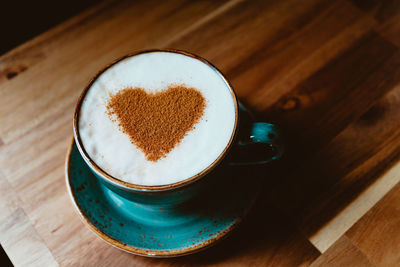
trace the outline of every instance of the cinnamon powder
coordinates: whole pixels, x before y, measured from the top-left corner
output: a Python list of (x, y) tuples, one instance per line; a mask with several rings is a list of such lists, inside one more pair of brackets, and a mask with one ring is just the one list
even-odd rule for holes
[(182, 85), (170, 86), (167, 90), (155, 93), (147, 93), (143, 88), (127, 88), (118, 92), (109, 99), (107, 106), (108, 114), (110, 117), (114, 114), (117, 118), (122, 131), (130, 137), (131, 142), (144, 152), (147, 160), (155, 162), (170, 152), (195, 125), (203, 115), (206, 102), (201, 92), (194, 88), (188, 88)]

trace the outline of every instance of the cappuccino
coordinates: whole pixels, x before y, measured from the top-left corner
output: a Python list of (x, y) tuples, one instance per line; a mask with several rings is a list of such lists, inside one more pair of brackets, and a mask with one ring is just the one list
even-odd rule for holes
[[(202, 61), (186, 55), (172, 52), (159, 52), (153, 51), (132, 56), (122, 60), (105, 70), (91, 85), (83, 99), (79, 112), (78, 130), (81, 143), (90, 158), (105, 172), (119, 180), (134, 184), (151, 186), (172, 184), (192, 177), (206, 169), (217, 160), (229, 144), (233, 136), (236, 120), (235, 100), (229, 86), (217, 70)], [(162, 140), (156, 139), (149, 150), (150, 135), (159, 132), (162, 127), (173, 133), (181, 133), (174, 136), (174, 143), (168, 143), (164, 148)], [(176, 118), (171, 118), (175, 110), (189, 112), (176, 114)], [(117, 102), (126, 97), (132, 97), (133, 101)], [(165, 115), (155, 119), (145, 117), (154, 117), (154, 113)], [(122, 115), (128, 118), (121, 122)], [(130, 115), (134, 124), (130, 125)], [(146, 111), (143, 106), (152, 108)], [(134, 136), (138, 131), (141, 136)], [(186, 101), (181, 103), (177, 105), (177, 101)], [(169, 105), (175, 105), (172, 110)], [(188, 106), (185, 102), (192, 102)], [(181, 125), (179, 121), (186, 121)]]

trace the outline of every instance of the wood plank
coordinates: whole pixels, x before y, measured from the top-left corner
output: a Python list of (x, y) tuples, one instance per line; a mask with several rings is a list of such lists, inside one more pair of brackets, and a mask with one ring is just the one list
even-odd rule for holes
[(260, 112), (270, 105), (333, 58), (345, 50), (363, 35), (372, 28), (374, 21), (346, 1), (337, 1), (333, 2), (308, 0), (303, 2), (300, 6), (291, 1), (275, 1), (271, 3), (266, 1), (253, 1), (251, 5), (244, 2), (186, 37), (172, 44), (175, 48), (188, 49), (204, 56), (213, 62), (227, 75), (239, 96), (246, 98), (247, 103)]
[[(295, 135), (288, 139), (299, 140), (299, 144), (310, 143), (299, 137), (299, 133), (309, 134), (309, 129), (297, 129), (298, 125), (309, 125), (315, 122), (315, 118), (307, 118), (308, 114), (321, 115), (321, 123), (326, 122), (331, 127), (309, 127), (315, 130), (315, 135), (306, 137), (313, 140), (325, 135), (327, 140), (320, 142), (327, 142), (339, 132), (352, 120), (366, 111), (379, 97), (392, 88), (395, 82), (389, 79), (383, 90), (374, 90), (373, 86), (361, 93), (355, 92), (364, 85), (352, 84), (346, 80), (367, 84), (368, 75), (382, 76), (385, 72), (379, 72), (379, 59), (390, 67), (389, 58), (397, 51), (396, 47), (376, 34), (370, 31), (373, 26), (372, 20), (346, 1), (323, 4), (307, 0), (299, 10), (277, 18), (273, 16), (293, 5), (283, 0), (277, 6), (261, 2), (248, 7), (243, 3), (186, 37), (176, 42), (173, 46), (185, 49), (190, 47), (196, 52), (204, 55), (227, 73), (240, 97), (245, 102), (267, 120), (274, 121), (287, 125), (286, 129), (289, 133), (296, 129)], [(245, 20), (258, 14), (262, 9), (265, 23), (274, 20), (281, 27), (279, 32), (289, 32), (293, 28), (297, 29), (292, 34), (278, 35), (277, 28), (265, 29), (261, 38), (257, 31), (248, 31), (236, 25), (247, 25)], [(350, 106), (355, 97), (368, 97), (368, 99), (359, 99), (360, 105), (353, 105), (352, 109), (360, 109), (349, 116), (349, 113), (332, 111), (335, 116), (328, 113), (323, 118), (324, 110), (329, 110), (336, 100), (343, 97), (343, 101), (336, 109), (345, 108), (346, 103)], [(232, 47), (234, 54), (224, 45), (222, 49), (220, 43), (238, 43), (237, 36), (245, 40), (252, 40), (250, 45), (241, 45), (245, 48)], [(300, 100), (301, 95), (294, 95), (298, 89), (298, 94), (307, 94), (312, 92), (300, 92), (308, 86), (315, 89), (313, 100), (320, 95), (324, 97), (313, 101), (304, 97)], [(331, 79), (338, 70), (336, 85), (332, 85), (329, 90), (326, 85), (314, 82), (323, 79)], [(375, 54), (379, 45), (386, 53), (375, 59)], [(328, 134), (318, 134), (320, 128), (333, 130)], [(214, 35), (205, 30), (213, 25), (216, 32)], [(228, 32), (224, 36), (225, 42), (219, 39), (219, 32)], [(364, 63), (374, 66), (375, 70), (361, 67)], [(240, 12), (241, 16), (236, 18), (239, 22), (229, 19)], [(300, 102), (298, 107), (291, 108), (290, 103)], [(345, 97), (349, 90), (354, 90), (354, 94)], [(309, 12), (320, 14), (316, 17), (310, 16)], [(328, 117), (339, 120), (334, 122), (325, 119)], [(247, 27), (257, 29), (258, 23)], [(367, 42), (361, 50), (357, 48)], [(363, 56), (368, 63), (360, 60)], [(336, 113), (345, 115), (339, 118)], [(342, 93), (336, 96), (336, 90)], [(276, 105), (274, 99), (280, 100)], [(333, 49), (338, 44), (339, 49)], [(252, 62), (247, 65), (242, 62)], [(336, 130), (334, 125), (339, 125)]]
[(347, 128), (307, 161), (301, 161), (302, 166), (292, 170), (288, 176), (287, 172), (281, 173), (283, 169), (278, 169), (277, 177), (283, 180), (271, 189), (270, 196), (274, 199), (274, 203), (293, 216), (293, 220), (297, 221), (299, 227), (322, 252), (329, 247), (386, 193), (392, 188), (398, 179), (396, 170), (385, 173), (387, 169), (399, 160), (400, 142), (400, 134), (398, 121), (400, 117), (399, 100), (400, 86), (398, 86), (367, 112), (364, 116)]
[(4, 220), (16, 212), (19, 208), (21, 204), (21, 200), (19, 199), (18, 195), (6, 179), (5, 179), (4, 175), (0, 173), (0, 196), (2, 196), (0, 199), (0, 222)]
[[(86, 266), (124, 266), (134, 263), (140, 263), (141, 257), (132, 255), (121, 251), (107, 244), (93, 233), (89, 229), (80, 219), (65, 190), (63, 192), (47, 196), (47, 201), (43, 201), (41, 206), (37, 206), (32, 211), (32, 219), (35, 223), (35, 227), (41, 237), (46, 243), (56, 260), (63, 266), (73, 266), (77, 265)], [(60, 182), (59, 187), (64, 186), (64, 177), (61, 175), (55, 176)]]
[(72, 119), (72, 109), (68, 112), (62, 112), (54, 114), (47, 120), (38, 125), (33, 134), (25, 135), (13, 143), (0, 147), (0, 166), (2, 166), (2, 172), (12, 186), (17, 190), (31, 186), (39, 179), (55, 168), (63, 165), (65, 158), (65, 154), (72, 135), (72, 127), (71, 123)]
[(400, 11), (398, 14), (390, 19), (387, 20), (378, 27), (377, 29), (385, 38), (389, 40), (393, 43), (400, 47)]
[(364, 113), (380, 98), (393, 88), (399, 81), (399, 60), (400, 56), (398, 48), (374, 32), (370, 32), (360, 39), (349, 48), (287, 94), (282, 96), (267, 112), (266, 116), (280, 122), (281, 126), (286, 130), (290, 143), (296, 150), (301, 149), (313, 150), (313, 147), (318, 147), (324, 144), (335, 136), (349, 124), (358, 118)]
[[(359, 249), (343, 234), (397, 183), (400, 154), (400, 55), (395, 36), (397, 29), (397, 11), (392, 13), (387, 6), (377, 13), (372, 4), (344, 0), (334, 1), (305, 0), (300, 6), (296, 1), (196, 1), (176, 0), (171, 3), (107, 1), (0, 58), (0, 138), (5, 142), (0, 147), (1, 178), (8, 178), (0, 183), (1, 207), (6, 207), (0, 214), (20, 221), (28, 239), (34, 235), (60, 265), (153, 265), (178, 266), (196, 263), (200, 265), (246, 265), (291, 266), (308, 265), (316, 259), (315, 264), (369, 264), (363, 252), (375, 262), (392, 263), (398, 247), (383, 244), (388, 251), (378, 251), (376, 258), (370, 256), (374, 251), (363, 250), (371, 241), (351, 232), (362, 232), (363, 225), (356, 231), (358, 223), (348, 233)], [(92, 233), (79, 221), (65, 191), (64, 168), (65, 152), (70, 142), (72, 114), (76, 99), (82, 88), (96, 71), (111, 60), (136, 49), (150, 48), (155, 46), (187, 49), (205, 57), (225, 72), (243, 101), (256, 112), (259, 118), (281, 124), (287, 137), (288, 153), (282, 161), (267, 167), (256, 168), (242, 175), (247, 178), (265, 179), (263, 194), (248, 220), (233, 236), (216, 247), (195, 255), (177, 259), (155, 260), (129, 255), (106, 244)], [(392, 34), (385, 34), (384, 25), (395, 25), (388, 30)], [(12, 230), (7, 239), (20, 232)], [(322, 257), (312, 243), (321, 251), (326, 251)], [(12, 229), (10, 224), (1, 224), (6, 229)], [(370, 229), (372, 236), (381, 234)], [(380, 228), (386, 227), (385, 223), (377, 223)], [(11, 251), (17, 246), (10, 243)], [(143, 12), (151, 7), (153, 12)]]
[[(131, 262), (134, 258), (135, 264), (144, 266), (158, 263), (157, 261), (122, 253), (106, 244), (94, 235), (85, 225), (81, 223), (72, 206), (64, 189), (63, 166), (52, 169), (48, 163), (42, 161), (37, 164), (44, 167), (38, 172), (34, 166), (29, 177), (30, 183), (18, 177), (17, 172), (8, 173), (18, 178), (14, 181), (24, 202), (21, 206), (28, 210), (38, 232), (52, 252), (58, 262), (63, 265), (86, 264), (102, 264), (106, 265), (113, 264), (122, 265), (127, 262)], [(207, 264), (216, 264), (240, 262), (244, 264), (247, 261), (256, 259), (260, 262), (278, 266), (285, 263), (289, 265), (298, 265), (302, 263), (309, 263), (319, 255), (318, 251), (302, 236), (280, 216), (279, 212), (274, 211), (268, 204), (260, 202), (251, 218), (249, 218), (247, 224), (240, 228), (240, 232), (213, 250), (207, 250), (202, 254), (180, 260), (167, 261), (161, 265), (182, 265), (192, 261), (208, 260)], [(47, 159), (51, 162), (57, 163), (58, 159), (64, 160), (54, 152), (61, 150), (56, 146), (50, 144), (54, 141), (41, 137), (43, 136), (54, 136), (49, 127), (43, 127), (44, 131), (41, 136), (37, 135), (37, 147), (45, 147), (50, 148), (42, 153), (48, 154)], [(95, 249), (97, 253), (87, 257)], [(54, 129), (60, 129), (59, 125), (54, 125)], [(24, 147), (25, 143), (20, 144), (20, 150)], [(28, 156), (36, 153), (27, 151)], [(9, 152), (18, 154), (18, 150)], [(71, 238), (71, 236), (79, 236), (79, 238)], [(19, 174), (26, 177), (26, 173)], [(289, 252), (291, 257), (286, 257)]]
[[(0, 89), (1, 93), (15, 102), (3, 109), (4, 115), (12, 110), (16, 117), (0, 116), (0, 118), (10, 123), (4, 132), (10, 133), (10, 128), (16, 129), (15, 135), (7, 139), (7, 145), (2, 147), (0, 153), (0, 160), (5, 176), (18, 191), (22, 201), (20, 205), (29, 213), (39, 234), (48, 245), (57, 261), (63, 265), (81, 264), (85, 258), (89, 264), (96, 263), (110, 265), (116, 264), (123, 265), (132, 261), (132, 256), (118, 251), (101, 241), (81, 223), (76, 215), (65, 191), (64, 176), (64, 165), (65, 153), (70, 142), (72, 114), (75, 99), (83, 86), (99, 67), (116, 56), (133, 50), (132, 41), (135, 40), (136, 47), (155, 45), (155, 40), (166, 41), (174, 38), (175, 33), (194, 23), (201, 17), (210, 13), (217, 15), (233, 4), (221, 8), (224, 2), (212, 2), (190, 3), (186, 1), (177, 2), (173, 5), (158, 5), (154, 12), (138, 20), (134, 17), (151, 3), (137, 2), (128, 7), (126, 3), (120, 4), (112, 10), (117, 16), (113, 17), (105, 11), (105, 15), (100, 14), (99, 23), (96, 24), (97, 15), (84, 22), (97, 27), (88, 27), (82, 30), (79, 22), (72, 27), (67, 34), (76, 38), (68, 38), (62, 33), (54, 38), (54, 50), (50, 47), (35, 46), (26, 50), (42, 49), (47, 52), (46, 56), (19, 75), (10, 80)], [(105, 51), (97, 51), (84, 61), (80, 58), (73, 62), (66, 62), (61, 70), (49, 72), (55, 65), (67, 61), (70, 55), (83, 49), (83, 41), (91, 42), (88, 46), (105, 37), (104, 30), (112, 37), (116, 31), (120, 33), (120, 40), (109, 40), (110, 45), (100, 47)], [(37, 95), (48, 89), (40, 79), (33, 79), (29, 88), (19, 86), (28, 81), (37, 74), (47, 70), (55, 96), (41, 98)], [(82, 79), (74, 77), (82, 73), (81, 63), (88, 68), (87, 77)], [(152, 36), (143, 34), (147, 32), (145, 25), (152, 24), (154, 31)], [(164, 18), (164, 24), (153, 25), (157, 20), (153, 21), (154, 15)], [(119, 27), (127, 21), (126, 29), (117, 31), (111, 27)], [(57, 95), (65, 103), (51, 102)], [(16, 104), (24, 105), (13, 110)], [(164, 26), (169, 26), (170, 31), (165, 31)], [(134, 31), (139, 37), (129, 34)], [(109, 59), (101, 59), (105, 54)], [(90, 63), (98, 59), (102, 62)], [(99, 57), (95, 53), (104, 53)], [(109, 46), (116, 46), (113, 51)], [(61, 78), (68, 72), (68, 77)], [(72, 235), (80, 238), (71, 239)], [(115, 44), (119, 41), (125, 44)], [(100, 255), (91, 253), (97, 251)], [(197, 14), (192, 14), (195, 9)], [(103, 19), (108, 15), (108, 20)], [(29, 107), (31, 112), (26, 112)], [(109, 54), (103, 52), (108, 50)], [(82, 85), (78, 86), (80, 80)], [(126, 36), (130, 36), (127, 41)]]
[(352, 1), (355, 5), (375, 19), (378, 22), (375, 29), (379, 32), (386, 38), (391, 41), (398, 46), (400, 46), (400, 5), (398, 1), (394, 0), (384, 1), (379, 1), (369, 0), (365, 1), (355, 0)]
[(194, 262), (207, 266), (209, 265), (236, 266), (307, 266), (320, 255), (320, 254), (305, 237), (301, 235), (288, 219), (264, 199), (260, 199), (250, 216), (241, 227), (237, 233), (224, 243), (201, 254), (194, 255), (190, 258), (181, 260), (179, 259), (173, 261), (181, 264), (185, 263), (189, 265)]
[(398, 1), (394, 0), (381, 1), (377, 0), (351, 0), (352, 4), (353, 3), (362, 10), (374, 17), (377, 21), (381, 23), (396, 16), (397, 16), (400, 11), (400, 4)]
[[(85, 11), (42, 34), (16, 48), (4, 55), (0, 59), (0, 83), (14, 78), (22, 72), (43, 61), (62, 46), (68, 45), (71, 40), (78, 39), (91, 30), (101, 25), (107, 20), (111, 20), (120, 15), (120, 12), (132, 5), (129, 1), (125, 1), (105, 0)], [(214, 9), (211, 8), (207, 14), (202, 14), (202, 8), (198, 5), (192, 6), (193, 10), (200, 11), (199, 15), (204, 15), (198, 18), (192, 25), (173, 35), (171, 41), (177, 39), (203, 24), (208, 20), (237, 4), (238, 0), (230, 1), (219, 1), (219, 3), (209, 3)], [(171, 4), (179, 5), (178, 0)], [(139, 5), (135, 8), (141, 8)]]
[[(222, 6), (225, 2), (195, 2), (188, 4), (186, 0), (177, 1), (173, 3), (144, 1), (138, 1), (126, 3), (122, 2), (110, 11), (110, 16), (106, 13), (87, 28), (82, 33), (78, 23), (76, 30), (78, 34), (74, 36), (75, 30), (68, 33), (75, 37), (60, 41), (58, 48), (48, 52), (40, 64), (35, 64), (16, 77), (5, 83), (0, 84), (0, 135), (4, 142), (8, 143), (26, 133), (43, 121), (48, 119), (52, 114), (61, 111), (70, 112), (80, 92), (94, 74), (102, 67), (116, 58), (138, 49), (154, 47), (161, 47), (177, 34), (191, 25), (210, 12)], [(145, 12), (150, 6), (153, 12)], [(8, 116), (11, 110), (14, 116)], [(45, 75), (46, 79), (37, 78)], [(91, 53), (81, 53), (84, 51)]]
[[(321, 251), (325, 251), (356, 222), (365, 214), (398, 183), (400, 182), (400, 178), (398, 174), (400, 171), (400, 164), (399, 163), (370, 185), (361, 193), (349, 203), (332, 218), (326, 223), (318, 229), (318, 231), (310, 236), (310, 241)], [(334, 192), (336, 188), (340, 192), (340, 186), (343, 182), (340, 182), (328, 191)], [(325, 203), (319, 206), (326, 209), (326, 200)], [(336, 200), (340, 197), (336, 196), (332, 198)], [(372, 161), (376, 161), (375, 157)], [(371, 165), (371, 161), (367, 163)], [(366, 166), (359, 166), (362, 168)]]
[(400, 182), (376, 205), (360, 220), (349, 230), (346, 234), (358, 248), (374, 262), (378, 266), (397, 266), (400, 262), (400, 227)]
[[(342, 55), (343, 63), (333, 62), (303, 84), (303, 93), (299, 95), (309, 99), (313, 88), (320, 88), (312, 80), (323, 83), (336, 75), (337, 88), (331, 81), (329, 87), (333, 89), (334, 96), (323, 90), (317, 90), (313, 100), (316, 104), (311, 104), (310, 108), (299, 105), (298, 109), (306, 109), (298, 114), (289, 111), (280, 119), (285, 112), (275, 108), (273, 117), (278, 117), (277, 121), (285, 121), (287, 131), (293, 130), (287, 134), (294, 150), (292, 156), (281, 163), (282, 169), (284, 165), (300, 165), (287, 171), (278, 170), (276, 174), (282, 181), (270, 191), (276, 205), (293, 215), (299, 226), (307, 236), (311, 237), (320, 230), (323, 225), (334, 218), (345, 207), (382, 175), (383, 170), (392, 165), (397, 158), (399, 147), (397, 124), (392, 124), (400, 114), (396, 107), (398, 103), (398, 89), (385, 100), (384, 114), (374, 114), (381, 107), (382, 103), (373, 109), (357, 122), (353, 123), (338, 136), (325, 146), (321, 147), (343, 127), (359, 116), (373, 104), (378, 98), (394, 88), (398, 84), (400, 75), (400, 59), (397, 49), (378, 35), (373, 34), (374, 38), (364, 36), (364, 41), (372, 40), (363, 44), (372, 49), (369, 56), (365, 55), (360, 46), (355, 46)], [(361, 73), (375, 60), (373, 48), (379, 41), (391, 48), (393, 53), (373, 73), (363, 78)], [(324, 239), (327, 243), (314, 242), (321, 251), (325, 250), (347, 230), (370, 206), (367, 205), (357, 211), (350, 211), (353, 220), (349, 220), (348, 225), (334, 224), (340, 228), (328, 239)], [(350, 61), (357, 62), (357, 52), (365, 60), (370, 59), (370, 63), (363, 62), (358, 66), (353, 65), (354, 69), (364, 69), (358, 73), (359, 77), (348, 77), (348, 79), (359, 84), (349, 85), (343, 74), (339, 74), (346, 66), (352, 69)], [(332, 100), (339, 95), (340, 90), (344, 90), (339, 101)], [(323, 115), (329, 103), (333, 104), (327, 113)], [(312, 153), (314, 146), (320, 150), (317, 154)], [(358, 72), (348, 70), (348, 75), (353, 75)], [(307, 153), (311, 154), (311, 158), (304, 157)], [(372, 157), (370, 161), (364, 163), (368, 157)], [(323, 99), (318, 99), (319, 95), (323, 95)]]
[(58, 265), (51, 253), (35, 230), (27, 216), (22, 209), (18, 209), (4, 220), (0, 221), (0, 232), (1, 244), (14, 265), (19, 266), (58, 266)]
[(310, 265), (311, 267), (326, 266), (334, 267), (345, 266), (360, 267), (375, 266), (364, 254), (357, 249), (346, 236), (343, 236), (331, 247), (315, 261)]

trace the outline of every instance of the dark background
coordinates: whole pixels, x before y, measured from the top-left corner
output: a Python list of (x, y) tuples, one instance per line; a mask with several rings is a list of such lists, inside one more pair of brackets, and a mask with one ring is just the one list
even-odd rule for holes
[(12, 0), (10, 1), (2, 1), (0, 5), (1, 14), (0, 17), (1, 32), (0, 51), (0, 55), (2, 55), (13, 48), (29, 40), (71, 17), (97, 3), (101, 1), (88, 0), (80, 1), (75, 0), (63, 1), (16, 1)]
[[(27, 41), (88, 8), (99, 1), (90, 0), (80, 1), (75, 0), (63, 1), (15, 1), (3, 1), (0, 5), (1, 14), (0, 19), (1, 40), (0, 43), (0, 55), (4, 54), (15, 47), (26, 42)], [(2, 267), (8, 266), (12, 266), (11, 262), (8, 258), (2, 247), (0, 247), (0, 262)]]
[(12, 266), (13, 266), (7, 255), (1, 246), (0, 247), (0, 262), (1, 266), (5, 267)]

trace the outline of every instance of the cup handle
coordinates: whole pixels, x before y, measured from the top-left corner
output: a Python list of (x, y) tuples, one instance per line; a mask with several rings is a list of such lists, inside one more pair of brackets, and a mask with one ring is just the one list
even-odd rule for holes
[(275, 125), (263, 122), (256, 122), (251, 125), (250, 133), (243, 137), (240, 137), (233, 150), (231, 159), (229, 161), (229, 165), (254, 165), (265, 164), (273, 160), (279, 159), (283, 154), (284, 148), (280, 132)]

